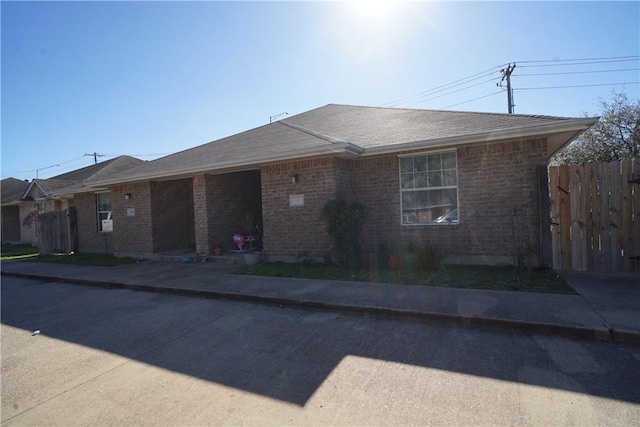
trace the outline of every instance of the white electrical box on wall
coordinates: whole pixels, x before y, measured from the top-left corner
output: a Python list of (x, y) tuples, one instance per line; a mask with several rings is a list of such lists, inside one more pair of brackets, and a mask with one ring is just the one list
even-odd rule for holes
[(289, 206), (291, 207), (295, 207), (304, 206), (304, 195), (289, 195)]

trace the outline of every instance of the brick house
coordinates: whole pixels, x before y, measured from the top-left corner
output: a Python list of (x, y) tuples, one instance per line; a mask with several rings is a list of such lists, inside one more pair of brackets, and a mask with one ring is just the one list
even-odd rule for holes
[[(75, 170), (46, 179), (34, 179), (29, 182), (9, 178), (3, 181), (3, 241), (12, 241), (32, 244), (37, 246), (39, 242), (38, 236), (37, 215), (46, 212), (64, 210), (74, 205), (74, 194), (81, 198), (81, 194), (88, 191), (93, 195), (97, 190), (95, 188), (87, 189), (83, 183), (86, 179), (104, 177), (138, 165), (145, 161), (129, 156), (120, 156), (109, 160)], [(5, 190), (5, 182), (20, 190), (9, 195)], [(12, 214), (7, 216), (12, 221), (5, 221), (5, 212)]]
[(430, 242), (442, 248), (449, 262), (492, 264), (510, 263), (515, 236), (533, 243), (540, 240), (541, 228), (539, 195), (548, 191), (537, 187), (536, 166), (546, 166), (550, 156), (592, 125), (598, 119), (364, 107), (331, 104), (292, 117), (167, 156), (109, 176), (85, 181), (86, 187), (108, 189), (112, 229), (101, 231), (94, 193), (75, 194), (79, 225), (81, 248), (103, 250), (102, 240), (107, 233), (115, 255), (149, 256), (159, 252), (190, 249), (205, 257), (211, 253), (215, 241), (230, 249), (234, 232), (247, 233), (248, 217), (263, 230), (263, 255), (270, 260), (290, 260), (301, 254), (319, 259), (329, 251), (329, 242), (319, 213), (325, 202), (340, 193), (370, 208), (363, 235), (365, 252), (373, 253), (382, 244), (403, 248), (410, 242)]
[(2, 243), (18, 243), (25, 242), (27, 238), (22, 231), (20, 206), (21, 202), (21, 198), (29, 184), (29, 182), (10, 177), (1, 181), (1, 212), (0, 216), (1, 230), (1, 239)]

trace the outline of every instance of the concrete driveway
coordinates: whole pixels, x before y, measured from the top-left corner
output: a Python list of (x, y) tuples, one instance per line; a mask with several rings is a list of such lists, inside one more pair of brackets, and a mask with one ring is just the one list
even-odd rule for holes
[(578, 292), (603, 320), (606, 325), (613, 331), (613, 338), (622, 341), (626, 341), (640, 333), (640, 274), (621, 274), (567, 271), (558, 272), (564, 280)]

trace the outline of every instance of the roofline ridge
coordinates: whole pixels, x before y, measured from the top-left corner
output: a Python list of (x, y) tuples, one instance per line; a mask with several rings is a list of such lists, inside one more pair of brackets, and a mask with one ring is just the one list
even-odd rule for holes
[(365, 109), (394, 110), (399, 110), (419, 112), (433, 112), (444, 113), (467, 114), (487, 115), (506, 116), (533, 117), (539, 118), (560, 119), (572, 119), (576, 117), (558, 116), (539, 114), (513, 114), (496, 112), (476, 111), (453, 110), (433, 109), (410, 108), (406, 107), (395, 107), (373, 106), (365, 106), (349, 104), (328, 104), (328, 106), (349, 107)]
[(340, 143), (349, 143), (343, 140), (326, 135), (312, 130), (296, 124), (290, 123), (284, 120), (279, 120), (281, 121), (276, 122), (296, 130), (300, 131), (317, 138), (324, 140), (333, 144)]

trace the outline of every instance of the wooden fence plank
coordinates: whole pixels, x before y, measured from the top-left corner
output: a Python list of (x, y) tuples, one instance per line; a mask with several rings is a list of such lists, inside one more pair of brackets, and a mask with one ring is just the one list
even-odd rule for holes
[(561, 232), (560, 203), (559, 174), (559, 167), (555, 166), (549, 168), (549, 186), (551, 210), (551, 225), (552, 247), (552, 263), (553, 269), (560, 270), (562, 269), (562, 247)]
[[(640, 272), (640, 183), (632, 184), (632, 207), (631, 207), (634, 219), (632, 228), (633, 232), (633, 237), (635, 252), (633, 261), (633, 272)], [(632, 178), (640, 180), (640, 160), (635, 158), (632, 162)]]
[(600, 252), (599, 207), (598, 178), (598, 167), (596, 163), (585, 164), (585, 185), (584, 190), (586, 202), (586, 207), (585, 209), (587, 222), (586, 227), (587, 255), (587, 270), (592, 271), (601, 271)]
[(52, 211), (41, 214), (38, 218), (39, 244), (39, 251), (41, 254), (60, 253), (69, 253), (70, 242), (69, 219), (66, 211)]
[(622, 201), (621, 220), (621, 244), (623, 252), (622, 259), (622, 271), (627, 272), (632, 271), (632, 258), (635, 254), (633, 230), (632, 195), (632, 182), (632, 161), (623, 161), (620, 163), (621, 175), (621, 197)]
[(619, 272), (640, 272), (640, 184), (629, 182), (640, 178), (640, 160), (626, 160), (621, 162), (552, 167), (548, 167), (550, 203), (552, 259), (553, 268), (580, 271)]
[(621, 212), (622, 208), (620, 164), (617, 160), (610, 163), (610, 197), (609, 206), (611, 226), (611, 272), (618, 272), (622, 270), (621, 241), (620, 235), (621, 231)]
[(571, 261), (574, 271), (586, 271), (586, 248), (585, 221), (584, 202), (585, 198), (582, 192), (584, 179), (584, 169), (583, 165), (576, 165), (571, 168), (570, 183), (570, 189), (571, 201), (570, 205), (571, 209)]
[(600, 216), (599, 221), (601, 245), (601, 256), (600, 261), (601, 267), (601, 271), (606, 272), (611, 272), (611, 225), (609, 219), (609, 206), (610, 168), (608, 163), (601, 163), (598, 165), (599, 175)]
[(69, 253), (77, 253), (78, 247), (77, 221), (77, 216), (75, 207), (69, 207), (67, 210), (67, 215), (69, 222)]
[(562, 262), (561, 269), (566, 270), (571, 270), (572, 266), (571, 259), (572, 259), (571, 250), (571, 199), (569, 191), (570, 189), (570, 171), (568, 166), (564, 165), (559, 167), (559, 186), (558, 186), (560, 198), (559, 207), (560, 205), (560, 223), (562, 224), (560, 228), (561, 240), (561, 254)]

